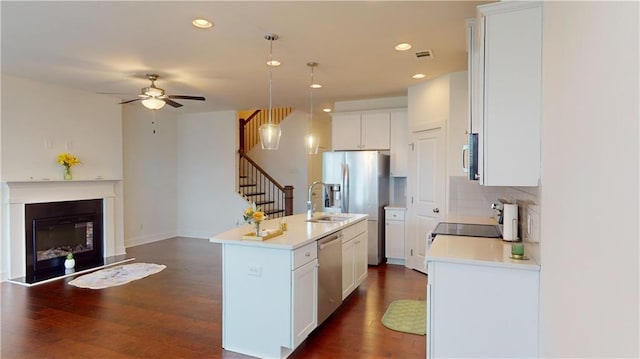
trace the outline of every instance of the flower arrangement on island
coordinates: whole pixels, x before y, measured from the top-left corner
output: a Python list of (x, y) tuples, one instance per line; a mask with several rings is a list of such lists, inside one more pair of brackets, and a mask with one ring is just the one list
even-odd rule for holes
[(57, 163), (64, 166), (64, 180), (71, 180), (72, 178), (71, 167), (78, 164), (82, 163), (77, 157), (69, 153), (64, 153), (58, 154), (57, 159)]
[(261, 232), (260, 231), (260, 223), (267, 218), (267, 215), (263, 212), (262, 208), (257, 206), (253, 201), (250, 206), (244, 211), (243, 216), (246, 223), (253, 224), (255, 225), (256, 236), (260, 236)]

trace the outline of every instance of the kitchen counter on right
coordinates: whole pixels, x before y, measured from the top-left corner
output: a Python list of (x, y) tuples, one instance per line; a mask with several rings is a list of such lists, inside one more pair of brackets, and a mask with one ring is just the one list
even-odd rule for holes
[(515, 269), (531, 270), (540, 271), (540, 265), (531, 259), (525, 260), (519, 260), (511, 259), (511, 242), (506, 242), (500, 239), (476, 237), (445, 235), (438, 235), (437, 238), (430, 247), (426, 257), (427, 262), (444, 262), (461, 263), (492, 266), (511, 267)]
[[(540, 265), (533, 260), (511, 260), (511, 242), (506, 242), (499, 238), (489, 238), (438, 234), (426, 254), (427, 268), (427, 358), (456, 357), (479, 358), (539, 358), (539, 295)], [(495, 221), (480, 222), (471, 218), (467, 224), (495, 224)], [(446, 218), (450, 222), (462, 223), (461, 218)]]

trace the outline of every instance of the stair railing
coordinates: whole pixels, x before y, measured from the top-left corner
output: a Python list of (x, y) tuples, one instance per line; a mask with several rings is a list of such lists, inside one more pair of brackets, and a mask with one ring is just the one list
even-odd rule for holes
[(289, 185), (281, 185), (244, 152), (238, 150), (239, 158), (239, 171), (240, 177), (245, 179), (244, 183), (239, 182), (238, 191), (241, 194), (250, 202), (254, 202), (263, 209), (268, 218), (277, 218), (293, 214), (293, 193), (294, 187)]

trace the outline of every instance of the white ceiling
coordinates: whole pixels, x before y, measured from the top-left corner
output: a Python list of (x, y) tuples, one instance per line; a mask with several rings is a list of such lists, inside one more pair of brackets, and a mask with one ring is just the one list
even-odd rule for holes
[[(290, 106), (308, 110), (310, 71), (306, 64), (310, 61), (318, 62), (314, 77), (324, 88), (314, 91), (314, 108), (331, 107), (335, 101), (341, 101), (406, 95), (407, 87), (448, 72), (466, 69), (465, 19), (475, 15), (475, 7), (484, 2), (448, 1), (377, 1), (335, 2), (331, 1), (259, 2), (230, 1), (226, 2), (145, 1), (141, 2), (53, 2), (1, 1), (1, 47), (2, 73), (26, 77), (92, 92), (110, 92), (115, 104), (121, 99), (135, 98), (141, 88), (149, 85), (145, 73), (159, 73), (160, 79), (155, 83), (169, 94), (206, 96), (207, 102), (177, 100), (186, 106), (169, 111), (190, 112), (268, 108), (268, 71), (269, 43), (263, 36), (270, 31), (281, 38), (273, 43), (273, 57), (283, 63), (273, 71), (273, 107)], [(204, 30), (194, 28), (190, 21), (198, 16), (213, 20), (214, 27)], [(393, 47), (399, 42), (410, 42), (414, 48), (405, 52), (396, 52)], [(434, 59), (417, 59), (415, 52), (428, 49), (434, 53)], [(415, 80), (410, 76), (419, 72), (427, 74), (427, 79)], [(136, 102), (126, 106), (141, 106)]]

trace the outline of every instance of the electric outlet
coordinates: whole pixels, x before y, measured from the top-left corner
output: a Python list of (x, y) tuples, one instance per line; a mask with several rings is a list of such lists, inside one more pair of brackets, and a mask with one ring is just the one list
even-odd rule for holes
[(251, 276), (261, 277), (262, 269), (263, 268), (259, 265), (250, 265), (248, 268), (248, 274)]

